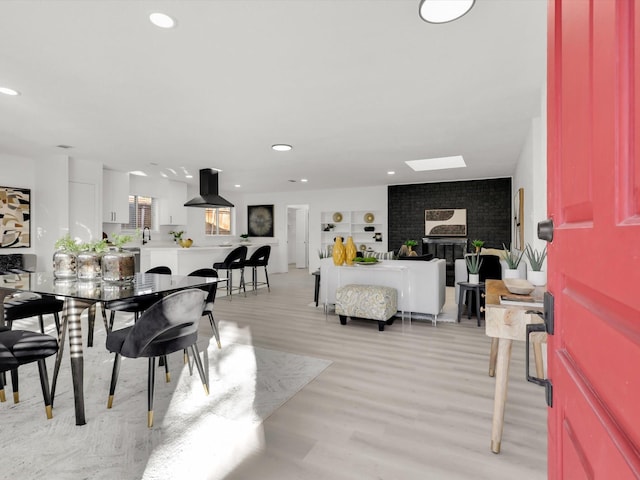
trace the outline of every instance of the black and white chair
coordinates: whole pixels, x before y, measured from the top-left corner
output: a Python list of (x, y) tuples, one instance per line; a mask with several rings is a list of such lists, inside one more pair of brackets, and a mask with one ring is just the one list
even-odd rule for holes
[(115, 354), (107, 408), (112, 408), (115, 390), (118, 377), (121, 357), (134, 358), (147, 357), (149, 362), (148, 371), (148, 427), (153, 427), (153, 406), (155, 371), (155, 358), (166, 356), (177, 351), (191, 348), (198, 371), (206, 394), (208, 395), (208, 380), (202, 364), (197, 346), (197, 332), (205, 301), (206, 293), (198, 289), (188, 289), (174, 293), (162, 298), (146, 310), (142, 314), (134, 325), (108, 333), (106, 341), (106, 349)]
[(33, 362), (37, 362), (39, 371), (41, 385), (47, 418), (52, 419), (52, 401), (45, 361), (46, 358), (57, 353), (58, 349), (58, 343), (55, 337), (35, 332), (23, 330), (11, 330), (6, 326), (0, 328), (0, 402), (6, 402), (6, 396), (4, 390), (4, 372), (10, 371), (11, 375), (14, 403), (19, 403), (18, 367)]

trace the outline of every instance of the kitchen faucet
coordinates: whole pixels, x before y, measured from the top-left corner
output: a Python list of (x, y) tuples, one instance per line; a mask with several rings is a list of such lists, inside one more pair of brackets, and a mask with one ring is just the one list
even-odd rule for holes
[(150, 241), (151, 240), (150, 231), (149, 227), (145, 227), (143, 228), (142, 239), (142, 244), (144, 245)]

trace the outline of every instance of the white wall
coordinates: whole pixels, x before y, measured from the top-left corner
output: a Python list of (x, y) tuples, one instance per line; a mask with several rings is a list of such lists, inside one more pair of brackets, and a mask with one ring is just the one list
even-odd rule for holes
[[(387, 226), (387, 186), (361, 188), (269, 193), (240, 195), (236, 192), (229, 194), (221, 192), (221, 196), (235, 204), (236, 219), (236, 235), (247, 231), (247, 205), (274, 204), (274, 239), (279, 244), (272, 247), (269, 271), (275, 273), (288, 271), (288, 226), (287, 207), (291, 205), (309, 205), (309, 271), (312, 272), (319, 268), (320, 262), (317, 252), (320, 247), (321, 211), (375, 210), (381, 212), (381, 222)], [(223, 240), (213, 237), (205, 237), (203, 233), (204, 225), (204, 210), (197, 208), (192, 208), (188, 215), (189, 221), (187, 228), (190, 237), (201, 245), (211, 245), (218, 244)], [(386, 227), (382, 238), (388, 238)], [(194, 195), (196, 191), (189, 191)]]
[(524, 241), (540, 251), (544, 248), (545, 242), (537, 238), (537, 223), (547, 218), (547, 190), (546, 119), (546, 90), (542, 96), (540, 117), (532, 118), (528, 135), (522, 149), (513, 179), (513, 191), (514, 197), (520, 187), (524, 188), (525, 193), (524, 212)]

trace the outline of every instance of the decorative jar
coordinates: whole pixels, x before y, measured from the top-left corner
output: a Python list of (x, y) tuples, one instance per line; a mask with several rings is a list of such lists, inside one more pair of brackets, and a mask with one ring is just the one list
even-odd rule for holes
[(95, 281), (100, 279), (101, 275), (101, 255), (95, 252), (85, 251), (77, 254), (77, 277), (79, 280), (90, 281)]
[(62, 279), (73, 279), (77, 277), (77, 258), (75, 253), (65, 250), (57, 250), (53, 256), (53, 271), (55, 278)]
[(333, 247), (332, 254), (333, 261), (336, 266), (342, 265), (345, 261), (345, 247), (342, 241), (342, 237), (336, 236), (335, 243)]
[(101, 264), (102, 278), (104, 282), (119, 283), (125, 283), (132, 282), (135, 277), (135, 260), (133, 252), (123, 251), (117, 248), (110, 248), (102, 257)]
[(352, 265), (354, 264), (354, 260), (356, 256), (356, 247), (353, 241), (353, 240), (352, 236), (348, 236), (345, 248), (345, 260), (348, 265)]

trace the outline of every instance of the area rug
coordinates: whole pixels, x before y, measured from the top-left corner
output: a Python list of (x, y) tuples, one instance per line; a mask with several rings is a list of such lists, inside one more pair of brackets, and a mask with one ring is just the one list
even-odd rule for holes
[[(159, 368), (156, 374), (154, 411), (156, 424), (150, 429), (146, 427), (147, 393), (147, 359), (123, 359), (112, 410), (106, 408), (113, 356), (104, 349), (104, 336), (96, 333), (95, 348), (85, 348), (85, 406), (87, 425), (75, 426), (68, 353), (66, 351), (56, 394), (53, 420), (46, 421), (35, 363), (21, 367), (20, 404), (12, 404), (11, 388), (7, 386), (7, 402), (0, 404), (0, 430), (2, 434), (2, 455), (0, 463), (3, 478), (36, 479), (46, 478), (63, 479), (220, 479), (247, 456), (264, 446), (260, 423), (329, 366), (331, 361), (240, 344), (224, 345), (220, 351), (214, 341), (202, 340), (199, 345), (205, 366), (208, 370), (210, 395), (206, 396), (195, 366), (192, 377), (179, 352), (169, 357), (171, 383), (165, 383), (164, 368)], [(53, 368), (49, 362), (50, 377)]]

